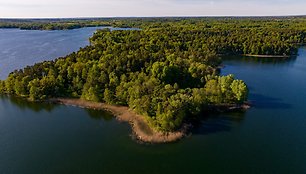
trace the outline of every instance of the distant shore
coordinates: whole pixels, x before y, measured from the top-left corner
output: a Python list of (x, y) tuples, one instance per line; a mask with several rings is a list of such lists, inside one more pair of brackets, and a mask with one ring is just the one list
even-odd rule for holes
[(258, 55), (246, 54), (241, 55), (244, 56), (251, 57), (266, 58), (289, 58), (292, 56), (284, 55)]
[(174, 142), (179, 140), (186, 136), (188, 126), (186, 125), (179, 130), (175, 132), (166, 133), (158, 132), (150, 128), (147, 122), (143, 116), (137, 114), (133, 111), (128, 108), (129, 107), (121, 106), (111, 105), (103, 103), (93, 102), (80, 99), (72, 99), (57, 98), (53, 99), (49, 99), (47, 102), (62, 104), (66, 105), (99, 110), (105, 110), (111, 112), (119, 121), (128, 122), (131, 126), (134, 134), (137, 139), (143, 142), (150, 143), (165, 143)]

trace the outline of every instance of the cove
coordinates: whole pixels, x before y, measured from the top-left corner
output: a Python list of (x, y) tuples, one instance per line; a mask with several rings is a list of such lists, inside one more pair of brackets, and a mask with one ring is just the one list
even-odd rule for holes
[[(224, 68), (222, 74), (235, 74), (237, 78), (242, 79), (250, 86), (250, 99), (253, 104), (252, 108), (245, 112), (228, 113), (203, 115), (203, 119), (194, 129), (191, 136), (176, 143), (159, 145), (151, 145), (139, 144), (130, 137), (131, 130), (128, 124), (117, 122), (108, 112), (89, 110), (70, 106), (30, 103), (20, 99), (4, 96), (0, 98), (0, 173), (130, 173), (251, 173), (303, 173), (306, 169), (306, 141), (305, 137), (306, 127), (305, 107), (306, 93), (306, 82), (304, 78), (306, 71), (306, 48), (300, 48), (298, 57), (287, 59), (232, 57), (228, 56), (223, 59)], [(71, 30), (75, 32), (79, 30)]]

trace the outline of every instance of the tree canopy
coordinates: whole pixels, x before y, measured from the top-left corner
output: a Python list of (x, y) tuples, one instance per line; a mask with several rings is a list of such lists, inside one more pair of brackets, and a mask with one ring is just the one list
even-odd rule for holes
[(175, 18), (168, 21), (156, 20), (139, 21), (139, 19), (118, 21), (127, 26), (140, 27), (142, 30), (112, 31), (108, 29), (98, 30), (90, 39), (90, 45), (66, 56), (52, 61), (42, 62), (11, 73), (5, 81), (0, 81), (0, 93), (8, 94), (26, 97), (32, 100), (42, 100), (54, 97), (68, 97), (81, 98), (86, 100), (127, 106), (146, 117), (150, 125), (157, 130), (165, 132), (177, 130), (188, 117), (195, 116), (210, 105), (233, 104), (240, 104), (247, 100), (248, 88), (243, 81), (235, 79), (233, 75), (220, 76), (218, 70), (221, 60), (219, 54), (256, 54), (287, 55), (296, 54), (297, 44), (305, 42), (305, 30), (301, 28), (291, 29), (290, 25), (300, 26), (300, 22), (285, 21), (281, 22), (277, 21), (263, 22), (259, 20), (254, 23), (249, 20), (233, 19), (182, 19), (177, 22)]

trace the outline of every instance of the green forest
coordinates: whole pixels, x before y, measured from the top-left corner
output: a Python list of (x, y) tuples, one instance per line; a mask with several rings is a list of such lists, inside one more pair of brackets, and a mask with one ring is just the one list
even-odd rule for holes
[(86, 27), (109, 26), (112, 23), (108, 20), (104, 19), (105, 20), (84, 19), (0, 19), (0, 28), (18, 28), (24, 30), (65, 30), (76, 29)]
[[(298, 45), (306, 42), (306, 20), (302, 18), (286, 18), (282, 19), (266, 18), (180, 18), (132, 18), (130, 19), (113, 19), (94, 21), (99, 26), (101, 21), (113, 26), (140, 28), (142, 30), (112, 31), (108, 29), (98, 30), (90, 39), (90, 45), (66, 56), (55, 60), (39, 63), (11, 73), (5, 81), (0, 81), (0, 93), (24, 97), (34, 101), (39, 101), (57, 97), (72, 98), (80, 98), (86, 100), (127, 106), (145, 117), (151, 127), (158, 131), (167, 132), (179, 129), (185, 121), (197, 115), (211, 106), (228, 105), (239, 105), (247, 101), (248, 91), (247, 85), (241, 80), (235, 79), (233, 75), (220, 76), (219, 69), (222, 62), (221, 55), (249, 54), (258, 55), (293, 55), (297, 53)], [(92, 22), (83, 22), (85, 26)], [(15, 28), (20, 24), (16, 21)], [(27, 25), (32, 26), (30, 21)]]

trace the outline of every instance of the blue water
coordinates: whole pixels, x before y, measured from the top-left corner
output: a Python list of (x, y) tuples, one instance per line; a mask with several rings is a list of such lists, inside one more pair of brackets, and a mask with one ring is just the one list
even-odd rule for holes
[[(306, 70), (306, 48), (300, 48), (298, 57), (287, 59), (272, 59), (237, 57), (226, 57), (223, 61), (225, 66), (221, 74), (235, 74), (237, 78), (245, 80), (250, 89), (250, 100), (253, 104), (252, 108), (245, 112), (241, 112), (217, 114), (203, 114), (203, 119), (192, 131), (192, 135), (176, 143), (160, 145), (149, 145), (136, 143), (130, 136), (131, 130), (128, 124), (116, 121), (109, 113), (66, 106), (32, 103), (12, 97), (0, 97), (0, 174), (35, 174), (39, 173), (50, 174), (57, 173), (86, 174), (105, 173), (109, 174), (136, 173), (156, 174), (167, 173), (196, 173), (261, 174), (285, 174), (292, 173), (301, 174), (306, 172), (306, 82), (305, 78)], [(78, 30), (58, 31), (36, 31), (0, 30), (0, 42), (7, 43), (4, 47), (0, 46), (1, 77), (5, 77), (9, 71), (37, 61), (53, 59), (50, 55), (58, 56), (58, 51), (50, 51), (50, 49), (55, 48), (64, 55), (70, 51), (74, 51), (88, 43), (87, 39), (94, 31), (93, 27)], [(23, 58), (25, 50), (31, 50), (34, 46), (30, 43), (47, 42), (51, 45), (42, 47), (39, 54), (47, 56), (36, 56), (36, 49)], [(66, 38), (60, 47), (56, 41)], [(12, 61), (14, 56), (3, 57), (3, 55), (15, 55), (16, 61)], [(15, 41), (9, 38), (24, 38)], [(41, 37), (47, 37), (43, 42)], [(28, 44), (25, 40), (31, 40)], [(74, 40), (79, 40), (78, 44)], [(2, 71), (8, 65), (6, 70)]]
[(245, 149), (245, 156), (246, 160), (253, 159), (249, 163), (258, 164), (253, 168), (259, 168), (262, 173), (306, 173), (306, 94), (306, 82), (305, 78), (306, 70), (306, 48), (304, 47), (299, 49), (299, 56), (288, 59), (270, 59), (238, 57), (225, 59), (224, 63), (227, 67), (221, 72), (224, 74), (235, 74), (237, 78), (242, 79), (247, 83), (250, 89), (249, 100), (253, 103), (254, 107), (245, 113), (243, 127), (240, 134), (241, 142), (239, 142), (241, 149)]
[(78, 51), (80, 47), (83, 47), (89, 44), (89, 39), (97, 29), (108, 28), (112, 30), (130, 30), (126, 28), (96, 27), (89, 27), (85, 28), (70, 30), (63, 30), (47, 31), (31, 30), (9, 29), (0, 29), (0, 79), (5, 79), (9, 73), (17, 69), (21, 69), (28, 65), (32, 65), (38, 62), (41, 62), (47, 60), (52, 60), (56, 58), (64, 56), (75, 51)]

